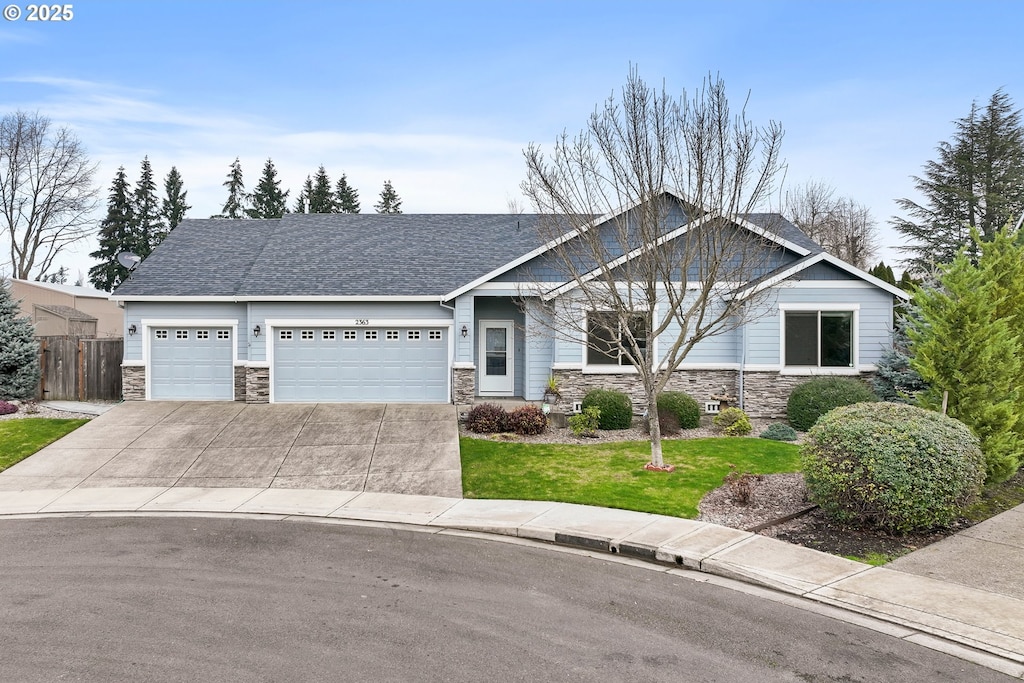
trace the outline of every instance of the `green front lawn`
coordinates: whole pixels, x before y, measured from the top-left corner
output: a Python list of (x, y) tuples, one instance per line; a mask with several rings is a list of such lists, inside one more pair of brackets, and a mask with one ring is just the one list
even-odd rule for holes
[(766, 474), (799, 471), (799, 447), (793, 444), (755, 438), (738, 437), (663, 441), (664, 461), (677, 467), (674, 473), (647, 472), (641, 468), (650, 460), (650, 442), (621, 442), (584, 445), (513, 443), (471, 438), (460, 438), (464, 496), (468, 498), (547, 500), (625, 509), (690, 518), (697, 517), (697, 505), (705, 493), (722, 485), (731, 463), (741, 472)]
[(88, 421), (84, 419), (25, 418), (0, 421), (0, 472), (76, 429)]

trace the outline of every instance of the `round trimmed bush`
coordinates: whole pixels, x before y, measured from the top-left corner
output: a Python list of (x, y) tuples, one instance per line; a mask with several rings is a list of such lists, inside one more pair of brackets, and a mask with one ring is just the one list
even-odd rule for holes
[(509, 414), (502, 407), (488, 403), (483, 403), (472, 406), (466, 417), (466, 428), (472, 432), (490, 434), (510, 431)]
[(791, 426), (781, 423), (771, 423), (759, 436), (760, 438), (779, 441), (795, 441), (797, 438), (797, 433)]
[(542, 409), (535, 405), (524, 405), (509, 412), (507, 416), (510, 430), (520, 435), (538, 435), (544, 432), (547, 428), (547, 418)]
[(632, 404), (628, 395), (620, 391), (600, 389), (595, 389), (587, 393), (582, 402), (582, 406), (584, 410), (589, 407), (596, 407), (600, 410), (599, 421), (599, 429), (606, 430), (628, 429), (631, 425), (633, 413)]
[(12, 414), (18, 411), (18, 406), (12, 403), (6, 401), (0, 400), (0, 415)]
[(714, 426), (728, 436), (743, 436), (749, 434), (753, 429), (748, 417), (743, 410), (737, 407), (730, 407), (722, 410), (713, 418), (712, 422)]
[(797, 430), (804, 431), (809, 430), (821, 416), (835, 408), (862, 402), (877, 401), (877, 396), (868, 385), (859, 380), (846, 377), (819, 377), (799, 385), (792, 390), (787, 405), (787, 416), (790, 424)]
[(910, 405), (882, 402), (870, 402), (836, 408), (821, 418), (809, 432), (801, 451), (802, 466), (810, 499), (837, 522), (871, 527), (899, 533), (949, 526), (980, 491), (985, 479), (985, 464), (978, 440), (966, 425), (954, 419)]
[(667, 391), (660, 394), (657, 398), (657, 407), (659, 419), (664, 411), (673, 414), (678, 422), (678, 428), (683, 429), (692, 429), (698, 427), (700, 419), (700, 409), (696, 400), (684, 392)]

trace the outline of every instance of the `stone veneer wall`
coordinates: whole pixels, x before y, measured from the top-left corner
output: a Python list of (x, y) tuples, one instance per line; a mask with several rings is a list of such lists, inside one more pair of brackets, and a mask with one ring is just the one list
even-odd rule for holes
[(234, 366), (234, 401), (241, 402), (246, 402), (246, 368), (243, 366)]
[[(758, 372), (746, 371), (744, 375), (744, 410), (750, 417), (764, 419), (785, 419), (789, 395), (794, 387), (811, 379), (809, 375), (783, 375), (778, 372)], [(573, 402), (582, 400), (585, 394), (592, 389), (613, 389), (625, 392), (629, 395), (636, 409), (642, 411), (644, 406), (643, 391), (637, 376), (633, 374), (584, 374), (578, 370), (555, 370), (554, 374), (559, 384), (562, 400), (557, 409), (571, 413)], [(685, 392), (701, 404), (725, 393), (730, 396), (738, 396), (739, 372), (731, 370), (677, 370), (667, 384), (665, 390)], [(867, 381), (874, 373), (862, 373), (859, 378)]]
[(452, 393), (453, 403), (457, 404), (469, 404), (473, 403), (475, 395), (475, 369), (471, 368), (454, 368), (452, 380)]
[(269, 372), (269, 368), (263, 367), (245, 367), (245, 386), (244, 399), (246, 403), (268, 403), (270, 390)]
[(145, 400), (145, 383), (146, 379), (145, 372), (145, 367), (139, 366), (122, 366), (122, 398), (126, 401), (130, 401)]

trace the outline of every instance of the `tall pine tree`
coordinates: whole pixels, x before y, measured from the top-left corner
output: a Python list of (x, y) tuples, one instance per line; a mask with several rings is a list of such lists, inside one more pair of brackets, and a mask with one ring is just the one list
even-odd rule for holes
[(356, 214), (360, 213), (360, 207), (357, 190), (348, 184), (346, 175), (343, 173), (336, 186), (335, 193), (335, 202), (336, 210), (342, 213), (349, 213)]
[(134, 211), (130, 190), (124, 167), (120, 166), (116, 173), (110, 189), (106, 217), (101, 221), (99, 231), (99, 249), (91, 253), (90, 257), (100, 262), (89, 269), (89, 280), (96, 288), (110, 292), (127, 277), (128, 271), (116, 261), (116, 255), (123, 251), (133, 251), (138, 248), (136, 241)]
[(166, 236), (167, 232), (160, 210), (153, 171), (147, 156), (142, 162), (140, 176), (132, 196), (134, 221), (133, 230), (135, 234), (134, 253), (143, 258), (149, 255), (154, 247)]
[(176, 167), (172, 166), (164, 182), (165, 196), (162, 202), (162, 217), (166, 219), (168, 232), (172, 231), (184, 218), (187, 211), (192, 207), (187, 204), (187, 191), (183, 191), (183, 180)]
[(962, 248), (967, 246), (973, 256), (977, 252), (970, 236), (971, 229), (977, 229), (983, 241), (991, 240), (1002, 226), (1013, 223), (1024, 211), (1024, 132), (1020, 110), (1015, 110), (1010, 97), (1000, 90), (992, 95), (984, 110), (973, 102), (969, 115), (955, 122), (953, 140), (941, 142), (938, 147), (938, 159), (926, 163), (923, 176), (914, 178), (916, 190), (925, 198), (920, 203), (904, 197), (896, 202), (909, 218), (895, 217), (890, 223), (909, 240), (909, 245), (899, 248), (911, 256), (905, 261), (912, 269), (927, 272), (935, 265), (951, 263)]
[(380, 194), (380, 198), (378, 203), (373, 206), (376, 212), (382, 214), (401, 214), (401, 200), (394, 189), (390, 180), (386, 180)]
[(240, 219), (246, 216), (245, 209), (247, 200), (240, 161), (237, 156), (230, 168), (226, 181), (221, 185), (228, 189), (228, 197), (222, 208), (221, 216), (232, 219)]
[(269, 157), (265, 163), (261, 177), (250, 199), (250, 207), (246, 212), (249, 217), (257, 219), (274, 218), (281, 218), (287, 210), (286, 202), (289, 191), (281, 191), (281, 182), (277, 177), (277, 171), (272, 161)]
[(34, 327), (29, 317), (18, 317), (18, 304), (13, 298), (7, 282), (0, 280), (0, 400), (32, 399), (36, 395), (40, 377), (39, 346), (35, 339)]
[(314, 178), (312, 187), (309, 197), (309, 213), (331, 213), (335, 212), (335, 199), (330, 180), (324, 167), (321, 164)]

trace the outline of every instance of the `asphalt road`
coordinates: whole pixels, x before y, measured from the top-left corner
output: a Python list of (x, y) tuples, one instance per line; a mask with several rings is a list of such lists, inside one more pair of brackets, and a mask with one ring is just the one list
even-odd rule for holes
[(491, 541), (383, 528), (197, 517), (109, 518), (0, 521), (0, 679), (14, 681), (580, 681), (900, 681), (1005, 681), (1008, 677), (890, 636), (723, 587), (605, 560)]

